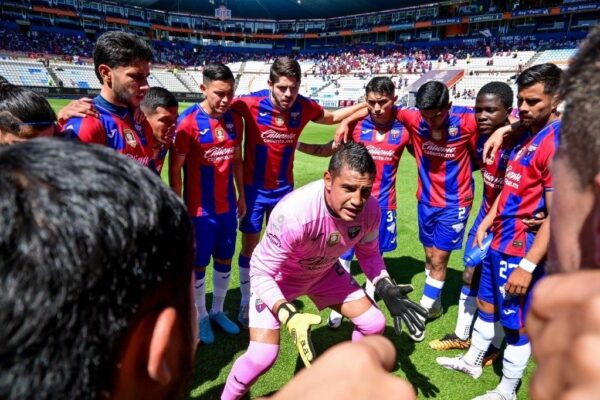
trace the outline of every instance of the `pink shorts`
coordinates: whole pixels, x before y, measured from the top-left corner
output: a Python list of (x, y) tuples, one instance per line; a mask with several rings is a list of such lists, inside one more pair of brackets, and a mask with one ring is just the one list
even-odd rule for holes
[[(293, 282), (292, 279), (283, 279), (278, 282), (279, 287), (287, 301), (291, 301), (303, 295), (307, 295), (315, 304), (319, 310), (321, 310), (330, 306), (354, 301), (366, 296), (364, 291), (349, 273), (344, 270), (337, 262), (323, 277), (316, 281), (306, 282)], [(249, 326), (253, 328), (272, 329), (279, 329), (280, 324), (277, 318), (260, 298), (252, 291), (250, 300), (249, 321)]]

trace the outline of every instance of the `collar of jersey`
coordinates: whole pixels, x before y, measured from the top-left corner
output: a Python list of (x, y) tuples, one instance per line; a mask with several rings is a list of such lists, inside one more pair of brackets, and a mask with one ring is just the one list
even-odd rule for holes
[(119, 116), (120, 118), (124, 118), (128, 115), (129, 111), (129, 107), (123, 107), (115, 105), (109, 102), (99, 94), (95, 99), (95, 105), (101, 108), (106, 110), (112, 114)]

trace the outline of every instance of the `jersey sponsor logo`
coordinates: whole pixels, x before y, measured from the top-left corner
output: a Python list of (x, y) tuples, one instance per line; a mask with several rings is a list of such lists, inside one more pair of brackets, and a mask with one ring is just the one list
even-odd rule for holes
[(373, 158), (373, 159), (383, 161), (392, 161), (395, 153), (394, 150), (388, 150), (382, 149), (372, 145), (368, 145), (366, 148)]
[(504, 183), (505, 185), (518, 190), (522, 176), (520, 173), (513, 171), (512, 167), (510, 164), (507, 169), (505, 174)]
[(212, 147), (205, 151), (204, 158), (208, 161), (212, 163), (221, 162), (226, 160), (230, 160), (234, 158), (235, 148), (233, 147), (220, 147), (214, 146), (216, 147)]
[(299, 261), (299, 264), (303, 266), (308, 270), (317, 270), (322, 269), (326, 267), (332, 266), (338, 259), (337, 257), (325, 256), (320, 256), (316, 257), (310, 257), (304, 258)]
[(267, 237), (271, 243), (280, 248), (282, 247), (281, 244), (281, 242), (278, 236), (272, 233), (267, 233)]
[(258, 313), (262, 312), (266, 307), (262, 300), (257, 298), (255, 302), (255, 308)]
[(330, 247), (332, 247), (338, 244), (340, 241), (341, 236), (339, 232), (335, 231), (329, 235), (329, 236), (327, 240), (327, 245)]
[(353, 226), (349, 228), (348, 229), (348, 235), (350, 239), (352, 239), (356, 238), (361, 230), (361, 226)]
[(133, 133), (134, 132), (129, 129), (125, 129), (124, 132), (124, 136), (126, 141), (131, 147), (135, 147), (137, 146), (137, 142)]
[(496, 191), (497, 191), (501, 190), (504, 184), (504, 176), (495, 176), (487, 170), (483, 170), (483, 181), (485, 185), (491, 188)]
[(424, 153), (424, 154), (428, 156), (439, 157), (447, 159), (452, 159), (456, 158), (456, 147), (447, 147), (428, 141), (423, 144), (422, 148)]
[(285, 133), (277, 132), (271, 129), (268, 130), (263, 132), (262, 131), (261, 136), (262, 140), (266, 143), (285, 144), (294, 144), (297, 136), (293, 133)]

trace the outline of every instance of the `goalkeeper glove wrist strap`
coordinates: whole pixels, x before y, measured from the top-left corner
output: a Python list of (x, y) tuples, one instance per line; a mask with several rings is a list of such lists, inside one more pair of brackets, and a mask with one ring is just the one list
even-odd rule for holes
[(278, 307), (277, 314), (278, 318), (281, 323), (285, 325), (289, 321), (291, 317), (297, 313), (297, 311), (293, 304), (286, 302), (285, 302)]

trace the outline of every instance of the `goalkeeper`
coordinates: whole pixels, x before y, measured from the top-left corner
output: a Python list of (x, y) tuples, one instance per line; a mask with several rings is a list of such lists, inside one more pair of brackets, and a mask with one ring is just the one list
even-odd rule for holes
[(396, 285), (387, 273), (378, 245), (380, 210), (376, 199), (370, 196), (376, 171), (374, 162), (364, 145), (357, 143), (346, 143), (334, 154), (323, 179), (309, 184), (289, 194), (277, 204), (270, 217), (265, 234), (252, 256), (250, 264), (251, 288), (250, 313), (250, 343), (248, 349), (235, 363), (228, 377), (222, 396), (226, 400), (240, 398), (260, 376), (272, 366), (279, 352), (280, 326), (289, 332), (305, 365), (309, 366), (315, 356), (310, 337), (311, 326), (319, 324), (322, 319), (317, 315), (303, 313), (290, 302), (302, 295), (308, 295), (320, 310), (327, 307), (332, 308), (351, 320), (355, 327), (351, 337), (354, 342), (368, 335), (381, 334), (385, 327), (385, 316), (369, 299), (352, 277), (338, 262), (338, 257), (350, 248), (355, 247), (357, 258), (367, 277), (375, 284), (377, 292), (392, 315), (395, 331), (399, 335), (403, 327), (413, 340), (420, 341), (424, 336), (423, 318), (427, 311), (405, 296), (413, 289), (408, 285)]

